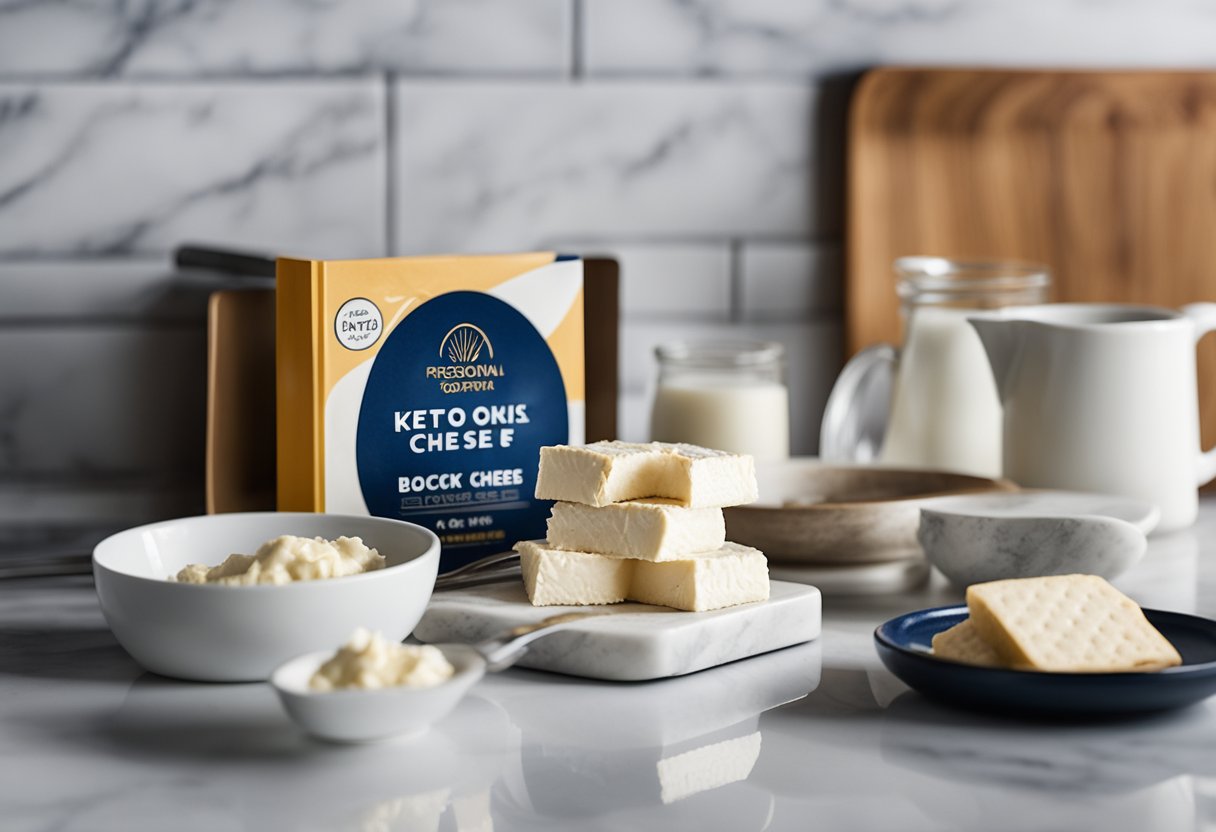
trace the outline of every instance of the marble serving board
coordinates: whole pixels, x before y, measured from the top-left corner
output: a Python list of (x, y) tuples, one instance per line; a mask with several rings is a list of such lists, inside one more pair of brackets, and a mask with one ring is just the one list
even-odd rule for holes
[[(602, 607), (606, 614), (578, 622), (535, 641), (519, 662), (519, 666), (591, 678), (619, 681), (638, 681), (679, 676), (818, 638), (821, 627), (821, 594), (815, 587), (773, 580), (770, 600), (702, 613), (683, 612), (664, 607), (630, 603)], [(592, 609), (587, 607), (533, 607), (528, 601), (522, 586), (514, 582), (436, 593), (413, 636), (426, 643), (456, 642), (471, 643), (497, 636), (511, 628), (562, 613)]]

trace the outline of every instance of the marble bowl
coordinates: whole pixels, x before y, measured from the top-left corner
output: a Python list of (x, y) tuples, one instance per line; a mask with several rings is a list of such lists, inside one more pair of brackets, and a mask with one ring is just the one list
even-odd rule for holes
[(857, 465), (826, 464), (810, 457), (758, 464), (759, 500), (753, 504), (725, 509), (728, 539), (760, 549), (772, 560), (794, 563), (843, 564), (874, 563), (921, 557), (916, 538), (922, 502), (941, 495), (1013, 490), (1017, 487), (1007, 481), (937, 471), (896, 469)]
[[(413, 524), (377, 517), (268, 512), (220, 514), (167, 521), (129, 529), (103, 540), (94, 550), (93, 565), (97, 593), (104, 616), (119, 643), (147, 670), (180, 679), (224, 682), (265, 681), (277, 666), (293, 656), (343, 643), (360, 625), (383, 632), (392, 642), (405, 638), (418, 623), (430, 598), (438, 570), (440, 545), (434, 533)], [(167, 580), (188, 563), (218, 564), (233, 552), (252, 553), (265, 541), (284, 534), (333, 539), (343, 535), (359, 537), (386, 557), (386, 568), (359, 575), (283, 585), (229, 586), (182, 584)]]
[(1153, 505), (1129, 498), (1060, 491), (1028, 491), (1024, 492), (946, 497), (922, 505), (918, 539), (930, 563), (959, 587), (992, 580), (1076, 573), (1094, 574), (1109, 579), (1118, 576), (1140, 560), (1147, 547), (1146, 535), (1155, 528), (1160, 513)]

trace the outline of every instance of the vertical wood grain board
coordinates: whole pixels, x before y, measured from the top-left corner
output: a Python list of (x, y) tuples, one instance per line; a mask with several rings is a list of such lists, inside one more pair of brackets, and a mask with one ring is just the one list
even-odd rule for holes
[[(870, 343), (901, 338), (891, 263), (898, 256), (917, 254), (962, 257), (1011, 257), (1044, 262), (1053, 269), (1053, 300), (1134, 302), (1173, 307), (1200, 300), (1216, 301), (1216, 72), (1051, 72), (984, 70), (882, 69), (868, 73), (858, 85), (850, 112), (847, 226), (846, 332), (849, 353)], [(1216, 339), (1207, 339), (1200, 350), (1200, 394), (1204, 445), (1216, 443)]]

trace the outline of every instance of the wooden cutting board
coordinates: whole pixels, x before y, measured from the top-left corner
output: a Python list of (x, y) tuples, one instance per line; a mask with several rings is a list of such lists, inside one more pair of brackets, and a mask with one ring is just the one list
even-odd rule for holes
[[(918, 254), (958, 257), (1011, 257), (1047, 263), (1053, 272), (1053, 300), (1134, 302), (1173, 307), (1199, 300), (1216, 301), (1216, 72), (1099, 72), (902, 69), (879, 69), (863, 76), (850, 111), (847, 228), (846, 334), (849, 353), (877, 341), (899, 342), (901, 335), (891, 264), (898, 256)], [(1200, 351), (1200, 396), (1204, 447), (1216, 442), (1216, 339), (1207, 340)]]

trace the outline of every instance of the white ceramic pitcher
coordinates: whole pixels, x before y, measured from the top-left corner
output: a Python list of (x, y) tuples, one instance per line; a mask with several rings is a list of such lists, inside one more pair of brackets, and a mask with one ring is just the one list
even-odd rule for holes
[(1155, 503), (1161, 510), (1160, 530), (1180, 529), (1195, 522), (1198, 486), (1216, 477), (1216, 450), (1200, 451), (1195, 346), (1200, 337), (1216, 328), (1216, 303), (1187, 305), (1181, 312), (1161, 308), (1105, 304), (1053, 304), (1009, 308), (970, 317), (988, 355), (1003, 407), (1003, 474), (1023, 486), (1122, 494)]

